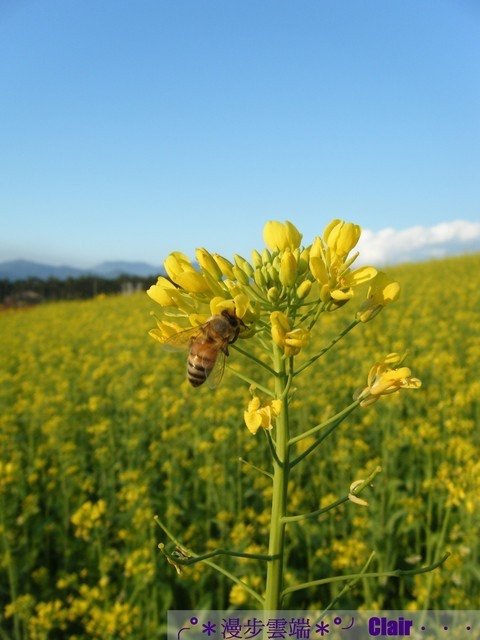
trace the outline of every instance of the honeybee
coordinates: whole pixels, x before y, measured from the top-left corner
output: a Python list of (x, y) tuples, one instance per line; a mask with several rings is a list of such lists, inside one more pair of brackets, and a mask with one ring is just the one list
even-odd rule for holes
[(164, 347), (170, 350), (188, 349), (187, 368), (187, 379), (193, 387), (198, 387), (208, 380), (208, 386), (212, 389), (218, 386), (223, 376), (226, 358), (229, 354), (228, 346), (236, 341), (242, 328), (246, 326), (241, 319), (229, 311), (223, 310), (220, 314), (216, 314), (207, 320), (203, 325), (182, 331), (172, 336), (165, 342)]

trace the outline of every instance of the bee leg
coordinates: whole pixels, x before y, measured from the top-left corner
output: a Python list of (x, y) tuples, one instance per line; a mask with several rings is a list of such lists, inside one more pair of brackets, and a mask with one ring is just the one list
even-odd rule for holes
[(233, 337), (229, 340), (229, 344), (233, 344), (238, 338), (240, 331), (240, 327), (237, 327), (235, 331), (235, 333)]
[(221, 349), (223, 353), (227, 356), (229, 356), (228, 345), (224, 345), (226, 346), (221, 348), (223, 349)]

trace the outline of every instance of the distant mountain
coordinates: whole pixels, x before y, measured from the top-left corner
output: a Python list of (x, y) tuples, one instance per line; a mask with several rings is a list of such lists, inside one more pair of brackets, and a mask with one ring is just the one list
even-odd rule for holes
[(142, 277), (159, 274), (162, 270), (162, 268), (153, 266), (147, 263), (141, 262), (109, 261), (105, 261), (88, 271), (109, 278), (115, 278), (123, 274), (134, 275)]
[(104, 262), (90, 269), (81, 269), (64, 265), (60, 266), (56, 266), (19, 259), (0, 263), (0, 279), (16, 280), (27, 279), (31, 277), (38, 278), (44, 280), (52, 277), (57, 278), (62, 280), (71, 277), (75, 278), (90, 275), (97, 275), (106, 278), (110, 278), (114, 279), (120, 275), (128, 275), (144, 277), (157, 275), (163, 271), (161, 267), (156, 267), (147, 263), (118, 261)]
[(40, 279), (45, 279), (52, 277), (63, 279), (70, 277), (79, 277), (85, 273), (82, 269), (66, 266), (55, 266), (32, 262), (20, 259), (11, 261), (0, 263), (0, 278), (14, 280), (25, 279), (31, 277), (36, 277)]

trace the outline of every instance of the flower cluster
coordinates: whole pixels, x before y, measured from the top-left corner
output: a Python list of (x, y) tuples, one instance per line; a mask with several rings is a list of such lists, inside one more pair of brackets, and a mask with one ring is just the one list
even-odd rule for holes
[(371, 368), (368, 375), (367, 386), (356, 390), (354, 394), (354, 399), (360, 399), (360, 406), (365, 407), (374, 403), (383, 395), (389, 395), (401, 389), (418, 389), (421, 385), (421, 381), (411, 376), (411, 372), (409, 368), (400, 366), (405, 358), (396, 353), (391, 353), (382, 360), (374, 364)]
[[(185, 329), (202, 325), (210, 318), (225, 311), (242, 320), (239, 338), (258, 338), (257, 346), (264, 347), (265, 341), (279, 347), (285, 359), (297, 356), (309, 343), (312, 331), (322, 312), (330, 312), (342, 307), (353, 298), (360, 285), (369, 283), (366, 299), (357, 307), (355, 322), (366, 323), (378, 314), (384, 306), (396, 300), (399, 294), (399, 284), (371, 266), (352, 268), (358, 253), (353, 253), (361, 234), (360, 226), (334, 218), (326, 227), (322, 235), (314, 238), (311, 244), (302, 245), (302, 233), (290, 222), (269, 221), (264, 225), (263, 234), (266, 247), (262, 251), (253, 250), (250, 262), (238, 254), (231, 260), (202, 248), (196, 250), (196, 266), (181, 252), (173, 252), (166, 259), (164, 265), (166, 276), (159, 277), (157, 282), (148, 290), (148, 295), (161, 306), (156, 316), (157, 327), (149, 332), (159, 343), (172, 342), (173, 336)], [(245, 412), (245, 421), (250, 431), (254, 434), (260, 426), (270, 429), (276, 413), (273, 405), (260, 407), (258, 400), (254, 398)], [(365, 396), (361, 404), (368, 404)], [(370, 397), (375, 397), (375, 388)]]
[(321, 301), (327, 303), (328, 308), (336, 308), (342, 306), (353, 297), (355, 287), (374, 278), (377, 272), (373, 267), (366, 266), (354, 270), (350, 268), (357, 257), (358, 253), (349, 258), (349, 254), (357, 244), (361, 233), (360, 227), (352, 223), (348, 223), (335, 219), (327, 226), (322, 238), (316, 237), (310, 251), (310, 268), (312, 273), (319, 285)]
[[(263, 233), (266, 246), (262, 251), (253, 250), (250, 262), (238, 254), (232, 260), (202, 248), (196, 250), (197, 268), (183, 253), (173, 252), (165, 259), (164, 266), (167, 277), (161, 276), (147, 293), (161, 308), (157, 318), (157, 328), (151, 331), (151, 336), (163, 343), (184, 327), (200, 325), (211, 316), (225, 309), (235, 313), (251, 331), (242, 332), (241, 337), (249, 337), (268, 323), (272, 323), (275, 342), (284, 348), (286, 355), (296, 355), (307, 342), (307, 335), (316, 310), (315, 303), (322, 306), (322, 311), (335, 310), (353, 297), (356, 286), (374, 279), (374, 284), (370, 289), (366, 301), (359, 311), (362, 321), (367, 321), (386, 304), (398, 297), (398, 283), (388, 283), (390, 288), (373, 267), (367, 266), (352, 270), (351, 266), (358, 254), (348, 256), (360, 238), (360, 226), (335, 219), (326, 228), (322, 236), (315, 237), (311, 245), (301, 246), (302, 235), (291, 222), (270, 221), (266, 223)], [(298, 312), (307, 307), (310, 313), (303, 313), (303, 323), (297, 319)]]

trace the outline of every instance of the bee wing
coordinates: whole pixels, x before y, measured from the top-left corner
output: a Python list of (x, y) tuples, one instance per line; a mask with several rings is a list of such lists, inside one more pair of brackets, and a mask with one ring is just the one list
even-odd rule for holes
[(187, 350), (190, 346), (193, 339), (201, 333), (202, 327), (199, 326), (195, 327), (191, 327), (170, 336), (161, 346), (167, 351), (183, 351)]
[(216, 388), (220, 383), (223, 377), (224, 371), (225, 369), (226, 355), (223, 350), (219, 350), (214, 366), (210, 374), (207, 379), (207, 386), (212, 390)]

